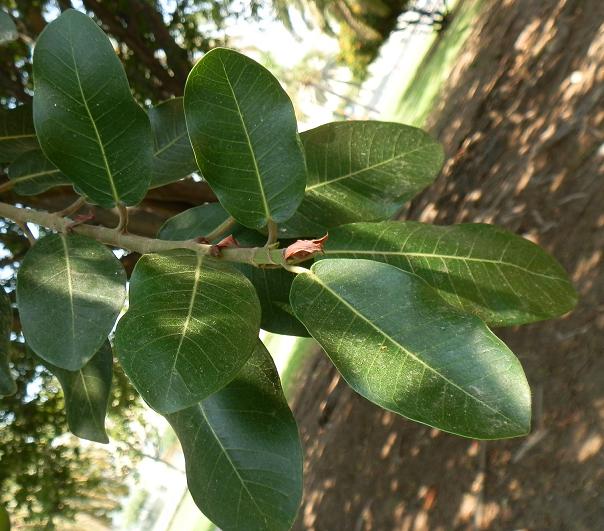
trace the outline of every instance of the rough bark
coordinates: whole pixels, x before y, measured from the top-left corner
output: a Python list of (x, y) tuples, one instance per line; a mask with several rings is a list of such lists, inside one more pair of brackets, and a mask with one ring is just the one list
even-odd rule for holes
[(465, 221), (485, 221), (500, 224), (538, 242), (556, 256), (569, 271), (582, 297), (578, 308), (564, 319), (498, 332), (522, 360), (533, 390), (534, 418), (532, 437), (516, 440), (482, 443), (450, 436), (382, 411), (350, 391), (323, 355), (310, 360), (294, 406), (306, 450), (305, 497), (295, 529), (327, 530), (516, 529), (597, 529), (604, 520), (601, 494), (604, 490), (604, 358), (601, 353), (604, 340), (602, 257), (604, 246), (604, 4), (599, 0), (489, 1), (449, 80), (443, 97), (430, 122), (430, 128), (444, 143), (449, 159), (437, 183), (412, 206), (409, 217), (442, 224)]

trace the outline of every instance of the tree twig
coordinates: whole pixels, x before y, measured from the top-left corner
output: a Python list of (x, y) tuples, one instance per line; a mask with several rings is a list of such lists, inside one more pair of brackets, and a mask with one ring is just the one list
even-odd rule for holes
[(221, 249), (217, 257), (215, 246), (208, 244), (201, 244), (194, 240), (172, 241), (150, 238), (129, 233), (123, 233), (117, 230), (101, 226), (96, 226), (83, 223), (75, 226), (69, 218), (65, 218), (53, 213), (21, 208), (5, 203), (0, 203), (0, 216), (12, 220), (17, 223), (26, 223), (30, 222), (60, 232), (70, 231), (87, 236), (107, 245), (132, 251), (142, 254), (162, 252), (177, 249), (188, 249), (205, 256), (213, 256), (217, 259), (231, 262), (246, 263), (259, 267), (284, 267), (311, 259), (316, 253), (311, 253), (303, 257), (285, 259), (284, 250), (267, 247), (229, 247)]

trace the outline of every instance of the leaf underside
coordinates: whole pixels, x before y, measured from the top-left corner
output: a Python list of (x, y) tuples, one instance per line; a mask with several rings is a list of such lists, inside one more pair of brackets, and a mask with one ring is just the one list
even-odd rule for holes
[(9, 178), (14, 184), (14, 191), (20, 195), (36, 195), (54, 187), (69, 184), (70, 182), (44, 155), (40, 148), (23, 153), (10, 164), (8, 171)]
[(10, 163), (20, 155), (28, 151), (39, 148), (39, 144), (35, 132), (33, 123), (32, 108), (30, 105), (22, 105), (13, 109), (0, 109), (0, 163)]
[(390, 219), (410, 199), (431, 183), (440, 170), (443, 162), (443, 151), (441, 145), (420, 129), (396, 123), (369, 121), (332, 122), (301, 133), (308, 171), (307, 182), (304, 200), (293, 217), (280, 227), (281, 235), (289, 237), (320, 237), (333, 227), (352, 222)]
[(559, 316), (571, 310), (576, 303), (577, 296), (565, 270), (540, 247), (527, 240), (496, 226), (484, 224), (463, 224), (451, 226), (436, 226), (410, 221), (404, 222), (390, 221), (381, 223), (357, 223), (337, 228), (332, 231), (325, 247), (325, 256), (331, 258), (361, 258), (381, 261), (418, 275), (438, 291), (449, 304), (465, 312), (476, 315), (491, 325), (502, 326), (523, 324)]
[(76, 371), (88, 362), (106, 340), (124, 303), (125, 295), (126, 274), (120, 262), (108, 248), (92, 239), (76, 234), (52, 234), (39, 239), (26, 255), (17, 276), (17, 303), (24, 336), (28, 345), (41, 358), (63, 369)]
[(217, 48), (204, 55), (191, 71), (185, 89), (184, 103), (187, 126), (199, 168), (226, 210), (243, 225), (255, 229), (263, 228), (271, 220), (278, 223), (290, 218), (302, 200), (306, 176), (304, 157), (297, 131), (296, 119), (291, 101), (278, 82), (269, 71), (251, 59), (232, 50)]
[(494, 439), (525, 435), (530, 429), (530, 391), (520, 363), (510, 350), (478, 318), (461, 313), (444, 303), (438, 293), (418, 277), (389, 265), (367, 260), (320, 260), (312, 266), (312, 273), (299, 274), (292, 285), (291, 300), (295, 313), (321, 345), (352, 388), (376, 404), (412, 419), (454, 434), (480, 439)]
[(47, 158), (65, 174), (90, 200), (108, 208), (118, 204), (135, 205), (143, 198), (149, 186), (153, 153), (151, 126), (147, 115), (133, 99), (123, 67), (115, 53), (110, 41), (94, 21), (84, 14), (74, 10), (67, 10), (45, 28), (38, 38), (33, 57), (33, 68), (35, 87), (34, 110), (34, 122), (40, 144)]
[(137, 263), (130, 280), (129, 310), (118, 324), (115, 337), (116, 354), (129, 378), (149, 405), (161, 413), (171, 413), (195, 404), (226, 385), (244, 365), (254, 349), (259, 329), (260, 307), (253, 287), (242, 274), (225, 264), (187, 250), (177, 250), (158, 254), (144, 255)]
[(185, 455), (188, 487), (197, 505), (220, 529), (245, 529), (251, 531), (284, 531), (289, 529), (295, 517), (302, 494), (302, 452), (295, 421), (283, 394), (276, 368), (266, 348), (259, 340), (253, 354), (231, 383), (200, 403), (166, 417), (178, 435)]

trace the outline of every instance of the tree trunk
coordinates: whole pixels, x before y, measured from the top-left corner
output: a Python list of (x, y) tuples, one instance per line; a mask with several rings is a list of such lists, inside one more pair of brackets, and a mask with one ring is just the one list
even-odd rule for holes
[(430, 123), (430, 129), (443, 142), (449, 158), (440, 178), (410, 209), (410, 218), (441, 224), (476, 221), (496, 223), (536, 241), (556, 256), (570, 273), (582, 298), (577, 309), (564, 319), (498, 332), (521, 359), (533, 391), (533, 433), (528, 438), (484, 443), (458, 438), (411, 422), (377, 408), (348, 389), (323, 354), (310, 361), (294, 405), (306, 452), (305, 496), (295, 529), (325, 530), (516, 529), (597, 529), (604, 520), (601, 494), (604, 490), (604, 355), (604, 286), (601, 263), (604, 246), (604, 3), (600, 0), (486, 1), (480, 21), (466, 44)]

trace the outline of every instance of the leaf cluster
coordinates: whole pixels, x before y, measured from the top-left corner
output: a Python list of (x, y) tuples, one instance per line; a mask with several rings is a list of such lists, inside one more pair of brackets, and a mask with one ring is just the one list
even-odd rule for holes
[[(21, 224), (31, 222), (51, 230), (28, 250), (17, 276), (16, 307), (25, 343), (58, 379), (64, 391), (67, 422), (74, 435), (101, 443), (109, 441), (104, 427), (114, 356), (142, 398), (171, 423), (184, 449), (189, 489), (198, 507), (222, 529), (288, 529), (293, 522), (302, 493), (302, 452), (295, 421), (286, 401), (274, 363), (258, 336), (260, 329), (315, 338), (351, 387), (379, 406), (419, 422), (465, 437), (493, 439), (525, 435), (530, 430), (530, 391), (519, 360), (488, 327), (524, 324), (563, 315), (575, 305), (576, 294), (563, 268), (540, 247), (502, 229), (481, 223), (444, 227), (391, 219), (438, 175), (444, 156), (438, 143), (422, 130), (396, 123), (356, 121), (327, 124), (299, 134), (292, 103), (278, 81), (253, 59), (221, 47), (206, 53), (188, 75), (183, 96), (145, 110), (134, 100), (122, 65), (103, 31), (83, 13), (68, 10), (44, 29), (37, 42), (33, 61), (34, 89), (33, 110), (23, 105), (0, 115), (0, 159), (8, 165), (9, 187), (24, 195), (68, 182), (81, 197), (73, 211), (86, 203), (119, 210), (121, 223), (113, 229), (65, 217), (72, 212), (46, 213), (0, 203), (0, 215)], [(188, 175), (197, 170), (216, 195), (220, 203), (199, 205), (168, 220), (155, 239), (127, 232), (128, 207), (137, 205), (152, 187), (160, 187)], [(14, 390), (7, 346), (11, 329), (11, 304), (3, 302), (0, 385), (7, 396)], [(142, 253), (129, 277), (110, 247)]]

